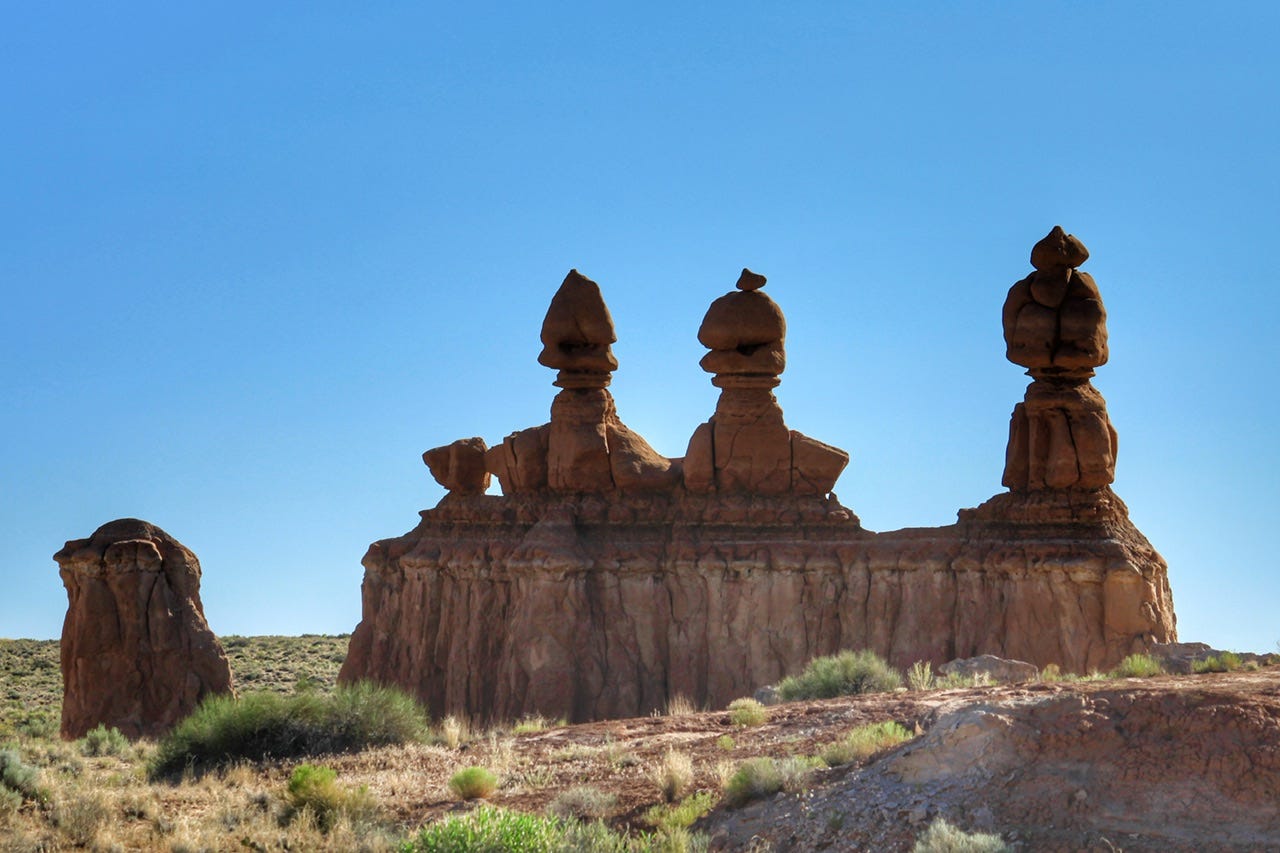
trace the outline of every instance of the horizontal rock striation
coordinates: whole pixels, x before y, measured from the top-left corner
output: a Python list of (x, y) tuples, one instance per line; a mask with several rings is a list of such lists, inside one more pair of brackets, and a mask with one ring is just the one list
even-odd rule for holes
[(949, 527), (870, 533), (833, 498), (802, 501), (773, 499), (622, 498), (575, 503), (489, 496), (449, 496), (408, 535), (375, 543), (364, 558), (363, 620), (354, 633), (340, 679), (370, 678), (400, 686), (422, 698), (433, 714), (460, 713), (494, 720), (536, 713), (576, 721), (647, 714), (679, 694), (700, 706), (719, 707), (802, 667), (812, 657), (846, 648), (870, 648), (902, 668), (919, 659), (935, 663), (987, 653), (1080, 672), (1111, 666), (1128, 654), (1175, 635), (1164, 562), (1129, 521), (1123, 503), (1105, 490), (1072, 507), (984, 506)]

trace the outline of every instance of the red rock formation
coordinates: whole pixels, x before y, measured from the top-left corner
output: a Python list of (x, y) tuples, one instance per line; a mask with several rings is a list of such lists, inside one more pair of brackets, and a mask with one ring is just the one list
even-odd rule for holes
[(785, 318), (780, 308), (761, 290), (767, 279), (744, 268), (736, 289), (711, 303), (698, 332), (699, 341), (711, 350), (700, 362), (703, 369), (714, 374), (713, 384), (722, 389), (714, 416), (694, 431), (683, 464), (685, 488), (694, 493), (731, 492), (827, 495), (849, 460), (848, 453), (787, 428), (773, 392), (785, 367)]
[[(573, 299), (558, 294), (544, 326), (543, 363), (561, 370), (550, 424), (515, 433), (484, 456), (503, 486), (503, 497), (453, 491), (407, 535), (374, 543), (364, 558), (363, 609), (340, 680), (371, 678), (415, 691), (434, 714), (461, 713), (489, 719), (512, 719), (531, 712), (574, 720), (646, 714), (677, 695), (716, 708), (801, 668), (810, 658), (848, 648), (871, 648), (899, 666), (990, 654), (1080, 672), (1111, 666), (1126, 655), (1176, 637), (1164, 562), (1130, 522), (1124, 504), (1106, 487), (1020, 490), (991, 499), (947, 527), (872, 534), (829, 493), (848, 454), (786, 428), (772, 391), (785, 364), (785, 319), (761, 289), (765, 278), (744, 270), (738, 290), (712, 303), (698, 336), (712, 350), (701, 362), (723, 391), (712, 419), (696, 429), (684, 460), (665, 460), (619, 423), (606, 390), (612, 328), (595, 285), (570, 273)], [(1073, 351), (1099, 352), (1097, 329), (1074, 338)]]
[(679, 469), (619, 420), (612, 397), (606, 389), (617, 364), (609, 345), (616, 340), (613, 322), (596, 283), (571, 270), (555, 295), (543, 323), (541, 338), (544, 347), (538, 359), (541, 364), (559, 370), (554, 384), (563, 389), (552, 403), (550, 423), (513, 433), (484, 455), (487, 468), (498, 479), (505, 495), (533, 492), (608, 492), (617, 489), (629, 491), (670, 488), (679, 478)]
[(1113, 483), (1117, 437), (1107, 415), (1105, 401), (1089, 382), (1094, 369), (1108, 360), (1106, 313), (1093, 277), (1074, 268), (1088, 259), (1088, 252), (1080, 241), (1057, 226), (1032, 249), (1031, 260), (1036, 272), (1011, 287), (1004, 306), (1003, 321), (1008, 360), (1026, 367), (1033, 379), (1023, 403), (1017, 404), (1012, 416), (1003, 485), (1020, 492), (1042, 489), (1096, 489)]
[(64, 689), (61, 734), (74, 740), (100, 724), (117, 728), (129, 738), (161, 736), (192, 711), (206, 695), (232, 692), (230, 667), (220, 644), (206, 623), (199, 596), (200, 566), (194, 554), (158, 527), (136, 519), (122, 519), (103, 525), (88, 539), (70, 541), (54, 556), (70, 601), (60, 642)]

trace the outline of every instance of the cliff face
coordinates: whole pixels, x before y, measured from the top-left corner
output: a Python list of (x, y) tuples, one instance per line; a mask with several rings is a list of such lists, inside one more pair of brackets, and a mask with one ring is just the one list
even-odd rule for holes
[[(1125, 506), (1111, 491), (1117, 443), (1103, 401), (1088, 380), (1107, 357), (1105, 315), (1093, 279), (1075, 269), (1088, 255), (1079, 241), (1056, 228), (1031, 253), (1036, 272), (1011, 289), (1003, 312), (1010, 359), (1029, 368), (1034, 381), (1013, 414), (1004, 480), (1011, 491), (966, 511), (953, 526), (872, 534), (830, 494), (849, 454), (788, 428), (773, 392), (785, 367), (785, 318), (764, 291), (765, 277), (744, 270), (735, 290), (712, 302), (697, 335), (709, 351), (700, 362), (721, 392), (713, 417), (694, 429), (685, 457), (667, 460), (621, 422), (607, 388), (615, 362), (613, 324), (596, 284), (572, 271), (557, 292), (543, 325), (541, 363), (558, 371), (550, 424), (519, 430), (491, 449), (479, 438), (463, 439), (423, 454), (432, 474), (451, 493), (407, 535), (374, 543), (364, 559), (363, 614), (339, 678), (394, 683), (418, 695), (434, 712), (504, 720), (535, 713), (578, 721), (645, 714), (680, 696), (718, 708), (803, 667), (811, 658), (849, 648), (874, 650), (898, 666), (990, 654), (1081, 672), (1112, 666), (1128, 654), (1177, 638), (1165, 563), (1129, 520)], [(492, 475), (499, 479), (504, 496), (484, 495)]]
[(407, 535), (373, 544), (364, 560), (363, 619), (353, 636), (341, 680), (373, 677), (417, 694), (435, 715), (457, 712), (504, 720), (534, 713), (577, 720), (644, 715), (678, 695), (715, 708), (797, 670), (813, 657), (846, 648), (871, 648), (899, 667), (990, 653), (1079, 672), (1112, 666), (1126, 655), (1175, 636), (1172, 603), (1161, 558), (1130, 523), (1119, 499), (1102, 491), (1081, 520), (1010, 521), (1005, 518), (969, 518), (949, 527), (869, 534), (835, 500), (726, 502), (619, 500), (585, 507), (490, 497), (448, 498)]

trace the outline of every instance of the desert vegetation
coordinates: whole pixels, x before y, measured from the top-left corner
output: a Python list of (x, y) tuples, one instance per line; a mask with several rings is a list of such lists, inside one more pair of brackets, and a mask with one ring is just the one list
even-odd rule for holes
[[(57, 738), (60, 679), (57, 642), (0, 641), (4, 704), (0, 706), (0, 834), (7, 850), (112, 849), (183, 851), (242, 849), (490, 850), (705, 850), (707, 821), (776, 797), (798, 796), (851, 767), (868, 765), (917, 736), (908, 717), (849, 717), (848, 706), (808, 700), (770, 706), (742, 698), (723, 711), (699, 710), (684, 699), (652, 717), (572, 726), (535, 716), (484, 730), (457, 716), (431, 722), (411, 698), (395, 691), (364, 684), (339, 688), (335, 682), (345, 637), (227, 638), (228, 653), (236, 662), (239, 699), (211, 699), (161, 741), (132, 742), (105, 725), (70, 743)], [(978, 681), (935, 676), (924, 664), (900, 674), (868, 652), (848, 652), (815, 661), (777, 688), (784, 696), (882, 695), (881, 707), (910, 707), (909, 697), (940, 689), (975, 688)], [(917, 850), (1005, 850), (998, 835), (972, 835), (939, 819), (916, 833)], [(1150, 662), (1135, 658), (1096, 678), (1153, 675)], [(1222, 655), (1198, 668), (1224, 670), (1247, 668), (1236, 655)], [(1043, 680), (1081, 678), (1048, 670)], [(256, 674), (251, 683), (239, 681), (240, 670)]]

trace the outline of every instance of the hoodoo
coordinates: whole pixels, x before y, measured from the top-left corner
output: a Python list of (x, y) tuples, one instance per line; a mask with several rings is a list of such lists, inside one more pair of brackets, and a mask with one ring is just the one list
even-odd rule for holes
[(191, 713), (206, 695), (231, 692), (231, 672), (223, 649), (206, 622), (199, 594), (201, 571), (196, 555), (160, 528), (138, 519), (120, 519), (101, 526), (88, 539), (72, 540), (54, 555), (70, 600), (60, 644), (64, 687), (61, 736), (76, 739), (100, 724), (118, 729), (130, 738), (160, 736)]
[[(715, 708), (800, 668), (812, 657), (846, 648), (870, 648), (899, 666), (992, 654), (1080, 672), (1112, 665), (1128, 654), (1176, 638), (1165, 563), (1128, 519), (1127, 510), (1111, 490), (1116, 444), (1103, 401), (1087, 380), (1106, 359), (1105, 313), (1095, 283), (1077, 268), (1088, 255), (1079, 241), (1056, 228), (1031, 253), (1035, 272), (1011, 289), (1003, 314), (1010, 359), (1029, 368), (1034, 382), (1014, 415), (1004, 481), (1011, 490), (961, 514), (953, 526), (872, 533), (830, 491), (850, 458), (844, 451), (788, 428), (774, 393), (785, 366), (785, 315), (764, 291), (765, 277), (744, 269), (734, 290), (712, 302), (697, 335), (709, 351), (700, 362), (722, 393), (710, 420), (694, 429), (684, 458), (666, 459), (622, 423), (607, 387), (616, 367), (614, 326), (598, 285), (572, 270), (553, 298), (543, 325), (541, 363), (558, 371), (550, 423), (514, 432), (492, 448), (476, 437), (428, 450), (423, 459), (448, 493), (407, 535), (374, 543), (364, 558), (363, 609), (340, 680), (371, 679), (411, 690), (436, 714), (458, 713), (484, 719), (512, 719), (530, 713), (581, 720), (646, 714), (678, 695)], [(498, 477), (503, 495), (484, 494), (490, 475)]]

